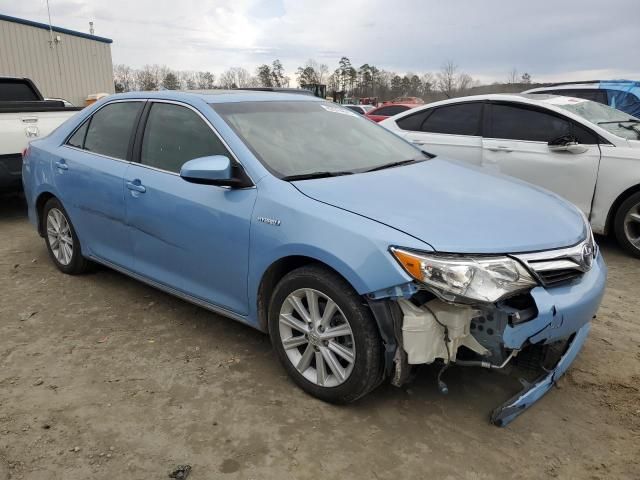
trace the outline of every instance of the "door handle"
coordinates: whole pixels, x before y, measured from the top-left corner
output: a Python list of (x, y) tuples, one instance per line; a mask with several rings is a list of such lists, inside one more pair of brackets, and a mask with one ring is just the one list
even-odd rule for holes
[(56, 160), (55, 165), (56, 167), (61, 170), (68, 170), (68, 166), (64, 160), (62, 159), (57, 161)]
[(136, 179), (137, 180), (126, 182), (126, 185), (129, 190), (141, 193), (145, 193), (146, 192), (146, 188), (142, 185), (141, 186), (140, 180)]
[(416, 140), (412, 140), (412, 143), (416, 145), (424, 145), (427, 143), (424, 141)]
[(496, 152), (510, 152), (514, 151), (510, 148), (505, 146), (497, 146), (495, 147), (488, 147), (487, 146), (488, 150)]

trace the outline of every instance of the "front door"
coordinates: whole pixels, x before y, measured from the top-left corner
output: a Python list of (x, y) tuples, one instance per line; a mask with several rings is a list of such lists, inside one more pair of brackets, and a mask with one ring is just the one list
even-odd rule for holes
[(128, 153), (133, 134), (144, 105), (144, 101), (111, 102), (102, 107), (87, 120), (83, 124), (58, 151), (59, 155), (54, 161), (54, 180), (62, 202), (72, 221), (82, 242), (85, 253), (124, 267), (131, 263), (131, 245), (125, 215), (124, 174), (128, 166)]
[(180, 167), (188, 160), (211, 155), (227, 155), (233, 162), (233, 157), (203, 117), (190, 107), (171, 103), (153, 102), (150, 107), (140, 145), (139, 163), (132, 163), (125, 174), (125, 199), (135, 258), (134, 269), (138, 274), (192, 296), (242, 315), (248, 314), (247, 283), (250, 221), (256, 195), (256, 188), (239, 189), (190, 183), (179, 176)]
[[(563, 117), (547, 112), (515, 104), (497, 103), (489, 106), (488, 131), (483, 139), (483, 150), (482, 165), (486, 168), (516, 177), (554, 192), (572, 202), (588, 216), (590, 212), (597, 176), (600, 153), (597, 136), (583, 127)], [(583, 153), (558, 152), (550, 149), (548, 142), (566, 135), (573, 136), (588, 149)]]

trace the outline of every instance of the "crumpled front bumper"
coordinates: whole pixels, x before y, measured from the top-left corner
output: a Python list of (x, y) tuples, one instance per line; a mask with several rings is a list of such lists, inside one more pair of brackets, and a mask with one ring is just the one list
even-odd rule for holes
[(574, 360), (584, 343), (591, 326), (590, 321), (594, 317), (603, 297), (607, 273), (607, 269), (600, 252), (592, 268), (580, 281), (574, 284), (548, 289), (537, 287), (531, 293), (537, 305), (539, 314), (536, 318), (522, 324), (506, 327), (503, 337), (505, 347), (512, 349), (519, 349), (529, 344), (548, 344), (561, 340), (571, 339), (565, 351), (554, 368), (526, 386), (523, 390), (493, 411), (491, 415), (491, 423), (500, 426), (505, 426), (547, 393), (558, 379), (563, 375)]

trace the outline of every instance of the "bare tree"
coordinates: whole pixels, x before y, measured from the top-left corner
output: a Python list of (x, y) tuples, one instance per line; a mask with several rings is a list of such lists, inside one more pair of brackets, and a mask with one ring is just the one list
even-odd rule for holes
[(123, 64), (116, 64), (113, 68), (114, 81), (115, 91), (118, 93), (131, 91), (135, 89), (135, 73), (130, 67)]
[(458, 85), (458, 75), (457, 77), (458, 66), (451, 61), (447, 61), (442, 67), (440, 72), (437, 73), (436, 80), (436, 88), (448, 98), (452, 98), (456, 94)]
[(515, 84), (519, 83), (519, 77), (517, 69), (513, 68), (509, 73), (507, 80), (508, 85), (509, 84)]
[(196, 78), (197, 88), (202, 89), (211, 89), (215, 88), (215, 76), (211, 72), (205, 71), (207, 72), (198, 72)]
[(243, 88), (255, 86), (255, 81), (247, 70), (241, 67), (232, 67), (221, 74), (219, 82), (222, 88)]
[(529, 73), (525, 72), (521, 77), (521, 83), (525, 84), (529, 84), (532, 82), (531, 77), (531, 76)]
[(457, 94), (462, 95), (466, 94), (469, 89), (474, 86), (474, 82), (473, 78), (469, 75), (465, 73), (461, 73), (457, 79)]
[(159, 84), (155, 71), (153, 67), (149, 65), (145, 65), (141, 70), (136, 71), (135, 76), (137, 85), (139, 90), (146, 91), (156, 90)]

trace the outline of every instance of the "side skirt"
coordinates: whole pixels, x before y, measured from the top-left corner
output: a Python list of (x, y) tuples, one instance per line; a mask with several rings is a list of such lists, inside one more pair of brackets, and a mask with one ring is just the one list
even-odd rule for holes
[(225, 308), (211, 303), (199, 298), (190, 295), (167, 285), (151, 280), (143, 276), (105, 260), (91, 255), (90, 260), (103, 265), (157, 289), (217, 314), (227, 317), (259, 330), (255, 325), (249, 322), (248, 318)]

